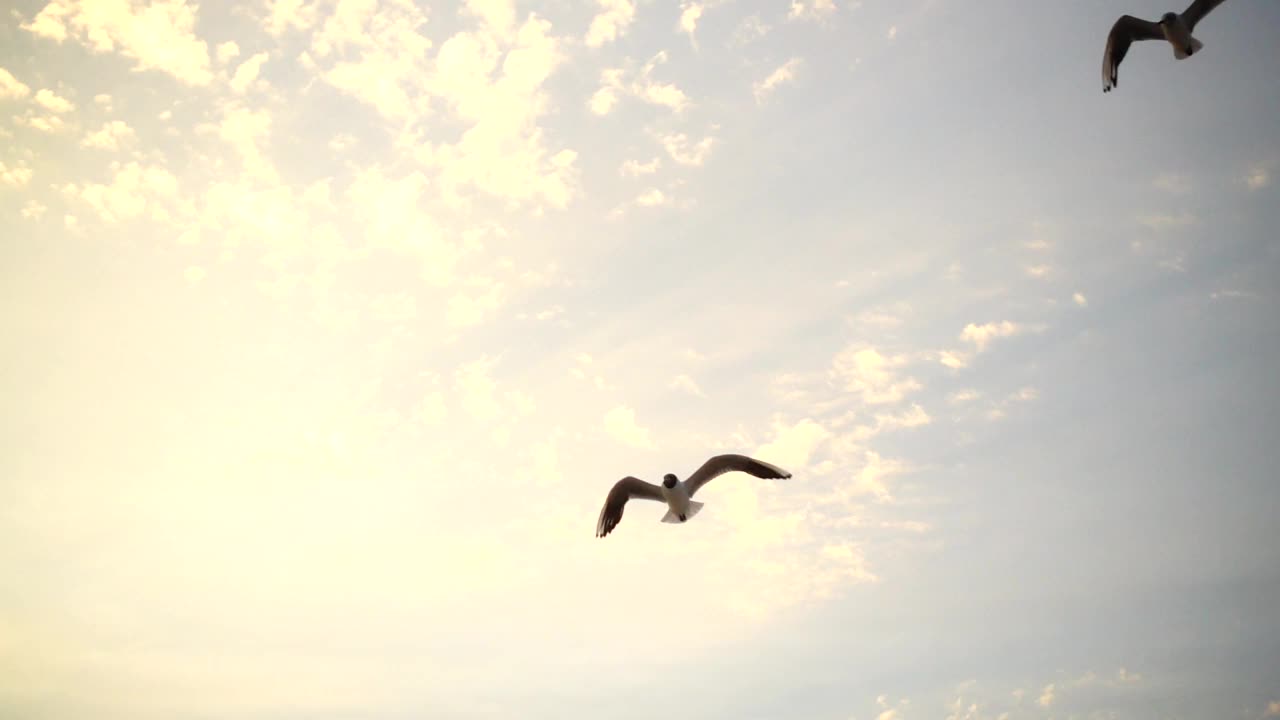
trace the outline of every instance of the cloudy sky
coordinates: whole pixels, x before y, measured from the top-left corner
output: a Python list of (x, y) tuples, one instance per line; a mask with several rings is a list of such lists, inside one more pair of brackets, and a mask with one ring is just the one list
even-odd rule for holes
[[(163, 0), (16, 0), (0, 16), (0, 393), (0, 716), (34, 720), (534, 718), (858, 719), (1261, 718), (1280, 715), (1280, 381), (1280, 43), (1280, 2), (1232, 0), (1198, 27), (1204, 53), (1177, 63), (1165, 44), (1136, 45), (1121, 68), (1117, 92), (1101, 93), (1100, 60), (1108, 27), (1122, 11), (1153, 17), (1169, 8), (1157, 0), (961, 3), (954, 0), (587, 0), (424, 2), (405, 0)], [(603, 496), (618, 477), (687, 473), (716, 451), (748, 452), (793, 471), (789, 482), (727, 476), (706, 487), (695, 523), (663, 525), (661, 505), (635, 502), (609, 538), (592, 537)]]

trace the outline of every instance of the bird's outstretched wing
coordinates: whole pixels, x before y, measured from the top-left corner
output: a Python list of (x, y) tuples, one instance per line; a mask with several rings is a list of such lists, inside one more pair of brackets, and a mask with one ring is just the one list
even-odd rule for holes
[[(1108, 92), (1118, 85), (1118, 68), (1133, 41), (1164, 39), (1164, 35), (1158, 23), (1148, 21), (1128, 15), (1123, 15), (1114, 24), (1108, 36), (1102, 65), (1103, 91)], [(1196, 0), (1197, 4), (1205, 0)]]
[(690, 496), (712, 479), (728, 472), (739, 471), (748, 473), (759, 478), (772, 479), (783, 479), (791, 477), (791, 473), (768, 463), (741, 454), (725, 454), (711, 457), (687, 479), (686, 483)]
[(617, 481), (608, 494), (597, 523), (596, 537), (603, 537), (609, 534), (619, 523), (622, 517), (625, 504), (632, 498), (660, 501), (664, 500), (661, 489), (657, 486), (634, 477), (629, 476)]
[(1181, 15), (1181, 18), (1186, 25), (1189, 31), (1193, 30), (1198, 22), (1225, 0), (1194, 0)]

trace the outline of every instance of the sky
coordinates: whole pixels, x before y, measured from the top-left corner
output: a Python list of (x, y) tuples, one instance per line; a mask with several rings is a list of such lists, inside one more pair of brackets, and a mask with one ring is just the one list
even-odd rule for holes
[[(1153, 18), (1170, 9), (1156, 0), (962, 3), (952, 0), (590, 0), (570, 1), (254, 0), (247, 2), (16, 0), (0, 16), (0, 394), (0, 717), (34, 720), (645, 718), (853, 720), (1241, 719), (1280, 717), (1280, 382), (1280, 43), (1280, 2), (1226, 1), (1195, 29), (1204, 51), (1179, 62), (1165, 43), (1135, 44), (1104, 96), (1100, 62), (1108, 28), (1122, 12)], [(610, 537), (592, 536), (605, 493), (622, 476), (687, 475), (718, 452), (747, 453), (792, 471), (789, 481), (725, 475), (698, 493), (706, 508), (687, 525), (661, 524), (662, 505), (635, 501)]]

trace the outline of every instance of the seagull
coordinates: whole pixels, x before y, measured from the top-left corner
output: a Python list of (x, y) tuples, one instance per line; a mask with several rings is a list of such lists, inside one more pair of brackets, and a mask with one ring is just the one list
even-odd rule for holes
[(1166, 40), (1172, 45), (1175, 59), (1184, 59), (1201, 50), (1204, 45), (1191, 35), (1197, 23), (1224, 0), (1194, 0), (1181, 15), (1173, 12), (1166, 12), (1157, 23), (1126, 15), (1121, 16), (1112, 27), (1105, 48), (1102, 72), (1104, 93), (1118, 86), (1118, 68), (1134, 40)]
[(690, 499), (701, 487), (714, 478), (723, 474), (736, 471), (744, 472), (763, 479), (788, 479), (792, 474), (769, 463), (738, 454), (724, 454), (711, 457), (696, 471), (682, 482), (673, 474), (667, 473), (660, 487), (631, 476), (626, 477), (616, 482), (608, 494), (597, 523), (596, 537), (605, 537), (620, 523), (625, 505), (632, 498), (667, 502), (668, 511), (660, 522), (669, 523), (683, 523), (697, 514), (704, 504)]

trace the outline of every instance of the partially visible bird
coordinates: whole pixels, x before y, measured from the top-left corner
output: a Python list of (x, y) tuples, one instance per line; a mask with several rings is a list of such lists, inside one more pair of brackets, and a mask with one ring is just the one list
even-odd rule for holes
[(711, 457), (696, 471), (684, 481), (679, 481), (676, 475), (669, 473), (664, 476), (663, 484), (658, 486), (630, 476), (621, 479), (614, 485), (608, 494), (597, 523), (596, 537), (605, 537), (620, 523), (625, 505), (630, 498), (667, 502), (668, 511), (660, 521), (666, 523), (684, 523), (699, 512), (704, 503), (692, 501), (691, 497), (710, 480), (727, 472), (740, 471), (764, 479), (787, 479), (792, 474), (769, 463), (738, 454), (724, 454)]
[(1173, 12), (1166, 12), (1157, 23), (1123, 14), (1114, 24), (1109, 34), (1104, 53), (1102, 72), (1104, 93), (1118, 86), (1118, 67), (1126, 55), (1132, 42), (1144, 40), (1165, 40), (1171, 44), (1176, 59), (1184, 59), (1203, 49), (1203, 44), (1191, 34), (1195, 27), (1204, 17), (1225, 0), (1194, 0), (1180, 15)]

